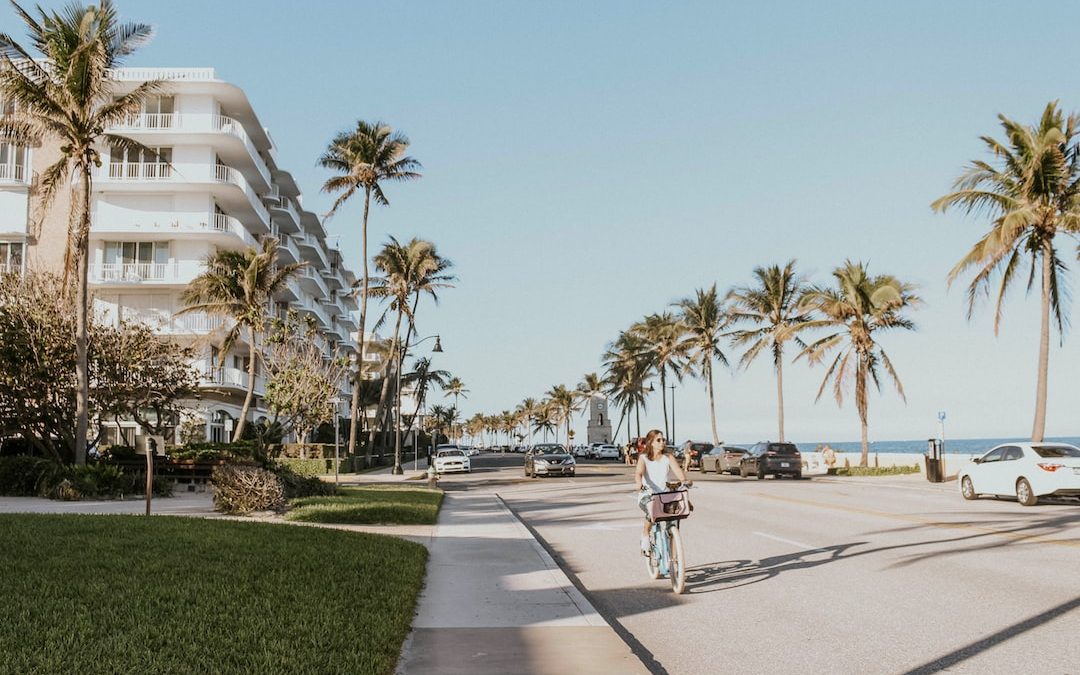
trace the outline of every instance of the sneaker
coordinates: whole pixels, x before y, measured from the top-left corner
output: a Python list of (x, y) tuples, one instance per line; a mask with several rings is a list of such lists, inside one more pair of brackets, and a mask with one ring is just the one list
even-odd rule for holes
[(650, 538), (648, 536), (643, 534), (640, 541), (641, 549), (643, 555), (648, 556), (650, 552), (651, 546)]

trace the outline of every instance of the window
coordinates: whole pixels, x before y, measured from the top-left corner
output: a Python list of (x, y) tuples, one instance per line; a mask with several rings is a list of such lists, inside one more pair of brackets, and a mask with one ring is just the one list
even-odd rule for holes
[(1068, 446), (1033, 446), (1032, 448), (1041, 458), (1047, 458), (1080, 457), (1080, 451), (1076, 448)]
[(102, 277), (107, 280), (146, 279), (162, 279), (166, 276), (169, 260), (169, 242), (105, 242)]
[(984, 455), (980, 462), (981, 463), (996, 462), (1001, 461), (1003, 454), (1005, 448), (997, 448)]
[(209, 425), (210, 429), (210, 442), (221, 443), (227, 442), (226, 433), (232, 431), (232, 417), (224, 411), (218, 411), (213, 414)]
[(173, 126), (174, 97), (170, 96), (159, 96), (147, 100), (144, 104), (144, 126), (147, 128), (171, 128)]
[(23, 267), (23, 244), (20, 242), (0, 242), (0, 274), (16, 272), (21, 272)]
[(27, 148), (10, 143), (0, 143), (0, 181), (15, 181), (22, 182), (26, 180)]
[(1004, 449), (1002, 456), (1002, 461), (1012, 461), (1022, 459), (1022, 452), (1019, 447), (1009, 446)]

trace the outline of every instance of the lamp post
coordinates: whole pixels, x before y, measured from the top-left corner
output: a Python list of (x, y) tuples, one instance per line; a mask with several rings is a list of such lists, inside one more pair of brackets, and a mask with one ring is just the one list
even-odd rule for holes
[(439, 335), (432, 335), (418, 340), (408, 345), (401, 345), (397, 350), (397, 362), (395, 402), (395, 462), (392, 474), (397, 475), (403, 474), (403, 469), (401, 465), (401, 379), (402, 363), (405, 353), (408, 349), (430, 339), (435, 339), (435, 344), (432, 350), (433, 353), (442, 353), (441, 340)]
[(332, 401), (334, 408), (334, 431), (335, 437), (334, 442), (335, 480), (335, 484), (340, 484), (339, 475), (339, 442), (339, 424), (341, 399), (336, 397)]

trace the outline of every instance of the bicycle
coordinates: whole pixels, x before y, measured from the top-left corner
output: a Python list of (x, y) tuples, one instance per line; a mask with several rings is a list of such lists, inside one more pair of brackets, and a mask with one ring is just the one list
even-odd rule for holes
[(690, 514), (689, 503), (685, 490), (675, 490), (683, 483), (668, 483), (669, 492), (656, 493), (652, 495), (653, 503), (650, 508), (653, 524), (649, 531), (650, 549), (646, 557), (646, 566), (651, 579), (658, 579), (664, 576), (669, 576), (674, 594), (681, 594), (685, 592), (686, 584), (686, 568), (679, 522)]

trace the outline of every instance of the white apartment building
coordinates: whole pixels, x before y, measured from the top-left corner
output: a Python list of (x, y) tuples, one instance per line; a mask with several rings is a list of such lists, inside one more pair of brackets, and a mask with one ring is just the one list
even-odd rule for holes
[[(304, 262), (308, 264), (276, 299), (272, 311), (280, 315), (292, 308), (317, 320), (317, 343), (327, 356), (354, 353), (357, 302), (350, 292), (357, 277), (343, 265), (341, 251), (329, 244), (320, 218), (302, 207), (302, 195), (293, 177), (279, 166), (274, 144), (241, 88), (216, 78), (213, 68), (123, 68), (112, 73), (120, 94), (151, 78), (166, 80), (161, 95), (146, 103), (142, 112), (108, 132), (135, 139), (155, 152), (125, 152), (117, 148), (101, 148), (103, 162), (93, 182), (89, 275), (97, 315), (111, 321), (136, 320), (152, 323), (161, 333), (195, 344), (200, 354), (196, 364), (202, 376), (200, 400), (191, 402), (191, 418), (205, 429), (205, 440), (227, 440), (240, 411), (248, 382), (246, 344), (238, 344), (222, 361), (219, 349), (224, 320), (204, 315), (179, 315), (181, 290), (203, 270), (205, 257), (217, 250), (255, 248), (267, 235), (279, 239), (278, 255), (281, 263)], [(68, 206), (67, 194), (55, 201), (39, 237), (31, 237), (27, 229), (33, 177), (57, 157), (47, 146), (28, 149), (0, 146), (0, 270), (57, 269), (62, 265)], [(104, 441), (135, 444), (135, 424), (108, 429)], [(253, 421), (268, 416), (261, 398), (265, 382), (256, 376)], [(341, 414), (346, 417), (351, 390), (346, 382), (341, 393)]]

